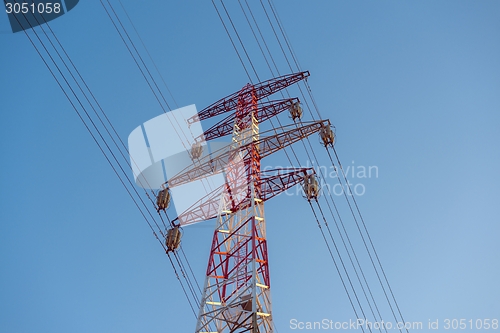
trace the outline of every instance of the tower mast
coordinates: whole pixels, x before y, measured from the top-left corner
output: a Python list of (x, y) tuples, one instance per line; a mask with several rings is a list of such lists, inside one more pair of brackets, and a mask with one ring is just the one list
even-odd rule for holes
[[(258, 143), (259, 137), (258, 101), (254, 86), (248, 84), (239, 92), (232, 138), (235, 153), (226, 170), (226, 189), (221, 201), (212, 243), (196, 330), (197, 333), (206, 332), (273, 332), (271, 307), (270, 286), (264, 208), (264, 202), (260, 197), (261, 188), (260, 175), (261, 160)], [(242, 159), (237, 150), (243, 145), (249, 145), (249, 158)], [(238, 204), (249, 197), (251, 203), (242, 209), (238, 209)]]

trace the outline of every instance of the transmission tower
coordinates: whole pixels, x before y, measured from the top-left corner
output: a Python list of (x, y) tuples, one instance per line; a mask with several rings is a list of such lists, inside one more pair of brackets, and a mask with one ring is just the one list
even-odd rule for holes
[(217, 154), (199, 158), (201, 137), (195, 139), (191, 154), (195, 163), (168, 181), (168, 187), (174, 187), (206, 177), (207, 173), (225, 172), (225, 181), (221, 195), (215, 195), (216, 190), (197, 203), (194, 208), (180, 215), (174, 220), (176, 227), (169, 231), (166, 242), (168, 250), (175, 250), (179, 243), (179, 234), (176, 229), (195, 220), (217, 218), (210, 251), (196, 328), (197, 333), (213, 333), (240, 332), (266, 333), (273, 332), (273, 324), (271, 302), (271, 289), (264, 208), (265, 201), (302, 182), (307, 199), (314, 199), (319, 194), (317, 181), (312, 168), (291, 168), (261, 172), (261, 162), (263, 158), (307, 137), (314, 133), (331, 133), (329, 120), (297, 123), (260, 133), (260, 123), (288, 109), (294, 122), (299, 120), (302, 114), (298, 98), (265, 102), (261, 100), (310, 76), (308, 71), (283, 76), (255, 84), (248, 84), (238, 91), (214, 103), (189, 119), (189, 124), (227, 113), (231, 114), (204, 132), (205, 140), (211, 140), (232, 134), (232, 142), (228, 148)]

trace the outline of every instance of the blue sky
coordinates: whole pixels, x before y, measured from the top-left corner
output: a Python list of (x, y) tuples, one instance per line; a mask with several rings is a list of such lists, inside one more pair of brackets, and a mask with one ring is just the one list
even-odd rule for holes
[[(329, 118), (336, 127), (338, 139), (336, 147), (344, 166), (377, 166), (378, 177), (350, 179), (355, 184), (362, 183), (367, 192), (356, 198), (405, 319), (427, 324), (428, 320), (500, 318), (499, 196), (500, 88), (500, 3), (496, 1), (294, 1), (274, 1), (302, 68), (311, 72), (309, 82), (323, 118)], [(7, 15), (0, 15), (1, 116), (0, 285), (0, 332), (193, 332), (196, 323), (169, 263), (147, 225), (24, 34), (10, 34)], [(122, 0), (179, 106), (196, 104), (199, 109), (241, 88), (248, 80), (210, 1), (151, 1), (147, 8), (144, 2)], [(306, 200), (301, 197), (281, 195), (266, 205), (274, 317), (278, 332), (288, 332), (291, 318), (306, 321), (355, 319)], [(50, 24), (124, 140), (134, 128), (162, 112), (98, 1), (86, 1)], [(186, 228), (182, 244), (200, 281), (206, 267), (213, 222)], [(250, 35), (242, 34), (261, 79), (272, 77)], [(326, 153), (314, 136), (311, 141), (321, 162), (327, 165)], [(289, 72), (280, 50), (273, 49), (280, 72)], [(270, 165), (288, 165), (283, 153), (264, 162)], [(299, 157), (305, 166), (308, 157), (299, 150)], [(238, 24), (245, 26), (241, 16), (235, 15)], [(265, 37), (272, 41), (272, 30)]]

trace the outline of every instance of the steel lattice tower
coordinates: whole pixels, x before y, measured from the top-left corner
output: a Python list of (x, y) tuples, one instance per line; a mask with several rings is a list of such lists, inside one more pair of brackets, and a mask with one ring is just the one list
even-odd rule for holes
[[(216, 217), (216, 226), (214, 231), (196, 329), (196, 333), (273, 333), (269, 266), (264, 209), (264, 202), (300, 183), (311, 189), (317, 187), (311, 185), (314, 175), (313, 168), (287, 168), (261, 172), (261, 159), (316, 133), (330, 131), (330, 123), (327, 119), (298, 123), (302, 114), (298, 98), (261, 102), (265, 98), (308, 77), (310, 72), (299, 72), (272, 79), (252, 85), (248, 84), (240, 90), (215, 102), (186, 121), (190, 124), (227, 113), (231, 113), (195, 139), (192, 152), (193, 163), (167, 181), (165, 193), (168, 189), (201, 179), (216, 173), (225, 172), (225, 182), (221, 193), (219, 188), (210, 193), (176, 218), (166, 240), (168, 251), (175, 251), (180, 241), (179, 227)], [(232, 134), (232, 143), (229, 147), (200, 158), (200, 143), (223, 137)], [(260, 124), (288, 109), (295, 123), (265, 132), (260, 132)]]

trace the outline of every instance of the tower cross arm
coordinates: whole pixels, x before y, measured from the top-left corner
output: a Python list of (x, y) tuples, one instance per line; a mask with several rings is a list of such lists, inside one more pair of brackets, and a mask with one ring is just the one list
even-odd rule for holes
[(330, 121), (328, 120), (321, 120), (310, 122), (302, 122), (300, 128), (296, 125), (290, 125), (282, 127), (282, 129), (292, 128), (292, 129), (270, 136), (262, 138), (255, 143), (259, 146), (260, 158), (263, 158), (272, 154), (303, 139), (304, 139), (313, 134), (319, 132), (322, 128), (330, 126)]
[[(256, 84), (251, 87), (255, 90), (255, 94), (258, 100), (265, 98), (277, 92), (310, 76), (309, 70), (303, 72), (299, 72), (278, 77), (265, 81)], [(238, 105), (238, 101), (241, 91), (238, 91), (215, 102), (202, 110), (196, 115), (187, 119), (188, 124), (192, 124), (198, 121), (204, 120), (227, 112), (234, 111)]]
[[(208, 129), (201, 135), (195, 138), (195, 142), (209, 141), (229, 135), (233, 133), (236, 114), (233, 113)], [(260, 123), (261, 123), (269, 119), (290, 108), (294, 104), (300, 102), (298, 98), (291, 98), (287, 99), (278, 100), (262, 103), (258, 109), (258, 118)]]
[[(277, 133), (273, 130), (263, 132), (261, 137), (258, 141), (251, 142), (236, 149), (226, 147), (215, 152), (201, 159), (195, 164), (188, 166), (176, 175), (169, 179), (167, 183), (168, 187), (173, 187), (204, 178), (223, 171), (226, 165), (237, 156), (244, 162), (250, 157), (252, 149), (255, 145), (259, 152), (260, 158), (264, 158), (313, 134), (319, 132), (322, 128), (330, 126), (330, 120), (319, 120), (311, 122), (302, 122), (300, 127), (297, 125), (290, 125), (282, 127), (283, 132)], [(273, 134), (268, 136), (265, 134)]]
[[(282, 193), (303, 181), (307, 175), (315, 174), (314, 169), (310, 168), (285, 168), (266, 171), (261, 173), (259, 184), (260, 189), (258, 196), (261, 201), (266, 201)], [(195, 203), (188, 209), (177, 217), (174, 221), (182, 226), (188, 225), (207, 220), (217, 217), (222, 194), (228, 202), (236, 202), (229, 197), (231, 192), (225, 190), (227, 185), (224, 185), (216, 189)], [(234, 207), (231, 207), (231, 213), (251, 206), (251, 200), (248, 192), (247, 195), (239, 199)]]

